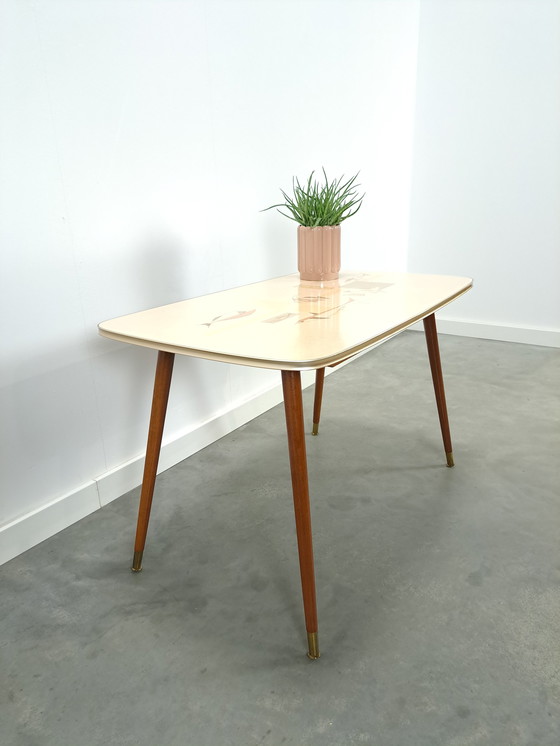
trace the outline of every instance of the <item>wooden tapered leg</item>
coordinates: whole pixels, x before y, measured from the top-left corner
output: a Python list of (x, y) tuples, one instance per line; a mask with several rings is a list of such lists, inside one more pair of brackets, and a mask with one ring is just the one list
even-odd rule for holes
[(443, 378), (440, 356), (436, 323), (435, 313), (423, 319), (429, 359), (435, 394), (443, 441), (448, 467), (454, 466), (453, 452), (450, 433)]
[(319, 657), (317, 612), (309, 493), (301, 382), (300, 371), (282, 371), (282, 380), (288, 441), (297, 538), (305, 620), (308, 642), (308, 658), (315, 659)]
[(316, 369), (316, 375), (314, 397), (313, 424), (312, 435), (318, 435), (321, 411), (324, 382), (325, 372), (325, 368)]
[(154, 386), (145, 462), (138, 517), (132, 569), (135, 573), (142, 569), (142, 559), (146, 538), (154, 489), (170, 387), (175, 353), (159, 351), (158, 354)]

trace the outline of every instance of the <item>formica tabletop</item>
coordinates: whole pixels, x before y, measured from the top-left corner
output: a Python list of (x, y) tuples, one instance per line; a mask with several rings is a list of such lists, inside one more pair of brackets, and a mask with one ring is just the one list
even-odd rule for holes
[(288, 370), (316, 369), (335, 364), (395, 334), (454, 300), (472, 287), (472, 279), (463, 277), (376, 272), (341, 273), (337, 281), (318, 283), (300, 281), (298, 273), (122, 316), (99, 324), (99, 334), (119, 341), (190, 356), (264, 368)]

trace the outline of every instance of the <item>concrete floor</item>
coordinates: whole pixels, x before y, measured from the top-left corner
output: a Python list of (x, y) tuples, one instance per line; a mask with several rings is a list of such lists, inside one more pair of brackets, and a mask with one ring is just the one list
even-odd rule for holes
[[(142, 574), (129, 572), (138, 489), (0, 568), (0, 743), (4, 746), (211, 746), (376, 744), (381, 746), (560, 745), (560, 559), (559, 540), (560, 350), (448, 336), (440, 337), (456, 463), (454, 470), (445, 466), (423, 335), (409, 331), (335, 373), (326, 382), (321, 435), (308, 438), (322, 658), (314, 663), (307, 659), (282, 408), (277, 407), (159, 477)], [(311, 412), (311, 390), (306, 392), (306, 412)]]

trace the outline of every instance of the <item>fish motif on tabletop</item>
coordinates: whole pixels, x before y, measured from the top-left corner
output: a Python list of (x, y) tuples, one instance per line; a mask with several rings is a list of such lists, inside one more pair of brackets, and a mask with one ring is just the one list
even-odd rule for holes
[(310, 315), (306, 316), (298, 321), (299, 324), (303, 323), (310, 320), (327, 320), (332, 318), (341, 311), (344, 307), (353, 302), (354, 298), (350, 298), (345, 302), (340, 305), (330, 309), (320, 312), (310, 312)]
[(265, 320), (263, 320), (263, 323), (277, 323), (298, 315), (297, 313), (287, 312), (285, 313), (279, 314), (275, 316)]
[(209, 328), (214, 324), (235, 320), (247, 317), (253, 314), (256, 309), (240, 311), (239, 310), (236, 314), (227, 316), (228, 315), (221, 315), (217, 316), (209, 322), (205, 322), (200, 325), (206, 326)]

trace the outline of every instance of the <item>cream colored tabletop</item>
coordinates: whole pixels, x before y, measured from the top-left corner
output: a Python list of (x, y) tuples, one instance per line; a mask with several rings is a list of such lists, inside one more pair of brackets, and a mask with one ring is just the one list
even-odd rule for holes
[(180, 354), (257, 367), (290, 370), (316, 369), (336, 363), (389, 337), (444, 306), (470, 289), (473, 280), (463, 277), (393, 273), (358, 272), (341, 274), (338, 281), (327, 283), (300, 282), (298, 273), (175, 303), (105, 321), (99, 325), (100, 334), (116, 340)]

